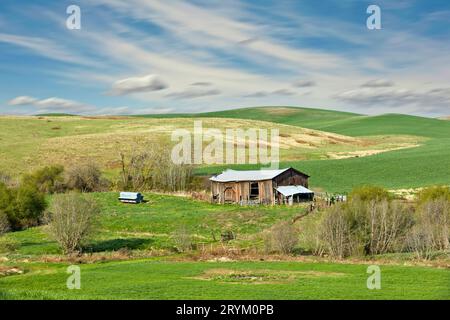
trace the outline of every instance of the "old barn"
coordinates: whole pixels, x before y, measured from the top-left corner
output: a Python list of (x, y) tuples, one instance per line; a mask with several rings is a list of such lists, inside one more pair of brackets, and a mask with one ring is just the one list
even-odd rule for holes
[(220, 203), (259, 204), (291, 204), (295, 202), (308, 201), (312, 200), (314, 196), (314, 192), (308, 189), (308, 182), (309, 176), (293, 168), (286, 168), (275, 170), (248, 170), (244, 171), (232, 170), (227, 170), (218, 175), (214, 176), (210, 178), (211, 184), (212, 198), (213, 202)]

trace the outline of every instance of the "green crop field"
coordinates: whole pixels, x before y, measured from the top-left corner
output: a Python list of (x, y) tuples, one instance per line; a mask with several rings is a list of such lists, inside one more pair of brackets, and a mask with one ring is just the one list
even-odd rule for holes
[[(260, 107), (199, 114), (183, 114), (128, 117), (81, 117), (62, 115), (57, 116), (51, 115), (36, 117), (0, 117), (0, 151), (3, 155), (0, 170), (13, 175), (44, 165), (59, 163), (69, 165), (91, 158), (101, 165), (109, 177), (114, 177), (118, 169), (119, 151), (130, 152), (137, 140), (141, 144), (158, 141), (170, 142), (170, 133), (178, 128), (192, 130), (194, 120), (202, 119), (204, 128), (217, 128), (223, 131), (227, 128), (279, 128), (281, 136), (280, 162), (282, 167), (292, 166), (311, 175), (311, 187), (317, 190), (344, 192), (363, 184), (376, 184), (391, 189), (406, 189), (438, 184), (450, 184), (450, 121), (395, 114), (369, 116), (326, 110), (288, 107)], [(240, 168), (257, 168), (257, 165), (234, 165), (208, 166), (204, 165), (197, 168), (197, 174), (216, 174), (227, 167)], [(348, 156), (338, 157), (344, 153)]]
[[(311, 175), (311, 185), (330, 191), (348, 191), (357, 185), (370, 184), (380, 185), (390, 189), (414, 188), (437, 184), (450, 184), (450, 121), (397, 114), (389, 114), (377, 116), (365, 116), (349, 113), (315, 109), (284, 107), (285, 108), (261, 107), (200, 114), (194, 116), (237, 118), (254, 119), (298, 126), (355, 137), (384, 135), (393, 138), (397, 135), (407, 135), (426, 138), (418, 147), (391, 151), (369, 156), (343, 159), (286, 161), (281, 157), (281, 166), (292, 166), (304, 171)], [(212, 173), (219, 172), (223, 167), (210, 168), (202, 168), (201, 173)], [(238, 166), (242, 168), (249, 168), (255, 166)]]
[(0, 298), (9, 299), (270, 299), (449, 299), (450, 295), (449, 286), (450, 270), (421, 267), (381, 266), (382, 285), (380, 290), (370, 290), (366, 288), (367, 265), (359, 265), (324, 263), (270, 262), (177, 262), (163, 259), (148, 259), (142, 260), (81, 265), (81, 290), (70, 290), (66, 288), (67, 264), (55, 263), (41, 264), (32, 262), (26, 266), (28, 270), (26, 274), (0, 278)]

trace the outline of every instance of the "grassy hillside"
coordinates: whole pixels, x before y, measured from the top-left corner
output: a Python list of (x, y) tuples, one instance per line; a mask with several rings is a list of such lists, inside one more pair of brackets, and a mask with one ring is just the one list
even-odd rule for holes
[[(118, 169), (119, 152), (131, 152), (136, 146), (160, 140), (169, 144), (171, 132), (175, 129), (182, 128), (192, 131), (194, 119), (202, 119), (204, 128), (217, 128), (223, 131), (228, 128), (279, 128), (281, 138), (281, 149), (280, 154), (281, 166), (293, 166), (311, 175), (311, 187), (321, 190), (343, 192), (362, 184), (376, 184), (392, 189), (413, 188), (436, 184), (450, 184), (450, 121), (396, 114), (369, 116), (327, 110), (287, 107), (259, 107), (198, 114), (156, 115), (133, 117), (80, 117), (76, 116), (0, 117), (0, 151), (3, 156), (0, 166), (0, 171), (15, 174), (48, 164), (61, 163), (68, 166), (87, 159), (93, 159), (100, 164), (111, 178)], [(202, 166), (196, 171), (200, 174), (217, 173), (227, 167), (244, 168), (256, 168), (259, 166), (228, 165), (224, 166)]]
[[(396, 114), (389, 114), (377, 116), (363, 116), (355, 114), (323, 110), (300, 108), (289, 108), (281, 107), (278, 115), (275, 107), (261, 107), (255, 108), (233, 110), (206, 114), (210, 116), (218, 116), (250, 118), (254, 117), (263, 120), (303, 127), (355, 137), (385, 135), (393, 137), (397, 135), (410, 135), (428, 138), (420, 147), (387, 152), (365, 157), (358, 157), (335, 160), (326, 160), (282, 161), (281, 166), (293, 166), (310, 174), (312, 185), (326, 190), (342, 192), (351, 190), (355, 186), (363, 184), (377, 184), (393, 189), (421, 187), (436, 184), (450, 184), (450, 122), (436, 119)], [(213, 173), (220, 172), (224, 167), (202, 168), (202, 173)], [(250, 168), (255, 166), (238, 166), (242, 168)]]
[[(66, 289), (67, 267), (75, 262), (64, 260), (55, 242), (46, 235), (45, 226), (37, 227), (8, 234), (4, 237), (18, 241), (21, 247), (15, 252), (0, 256), (0, 299), (321, 299), (449, 299), (450, 270), (426, 267), (412, 267), (381, 264), (382, 290), (368, 290), (366, 286), (367, 274), (367, 265), (323, 262), (320, 258), (303, 261), (260, 261), (261, 256), (255, 261), (219, 261), (212, 256), (206, 261), (193, 261), (185, 254), (175, 254), (173, 234), (181, 225), (185, 225), (197, 241), (220, 248), (220, 241), (213, 241), (213, 232), (220, 240), (220, 231), (231, 229), (236, 232), (237, 239), (230, 242), (228, 247), (252, 248), (259, 247), (263, 253), (262, 232), (278, 221), (290, 219), (303, 211), (302, 207), (284, 207), (279, 206), (243, 207), (235, 205), (217, 205), (168, 195), (144, 194), (150, 202), (138, 205), (123, 204), (118, 201), (116, 193), (94, 193), (95, 197), (102, 208), (99, 230), (85, 246), (85, 251), (105, 256), (126, 248), (136, 254), (160, 251), (166, 255), (159, 257), (132, 259), (122, 256), (126, 261), (104, 261), (99, 258), (80, 265), (81, 271), (81, 290), (70, 290)], [(22, 274), (3, 276), (1, 271), (9, 269), (21, 270)]]
[(246, 119), (275, 122), (277, 123), (300, 126), (310, 128), (316, 127), (337, 121), (361, 117), (360, 115), (353, 113), (319, 109), (292, 107), (253, 107), (249, 108), (242, 108), (223, 111), (189, 114), (177, 114), (155, 115), (141, 115), (141, 117), (158, 118), (185, 117), (202, 118), (206, 117)]
[[(262, 247), (261, 232), (278, 221), (290, 219), (304, 210), (300, 207), (273, 207), (269, 206), (257, 207), (244, 207), (237, 205), (218, 205), (176, 196), (145, 194), (145, 198), (150, 202), (138, 206), (120, 203), (117, 199), (117, 192), (110, 193), (94, 193), (93, 195), (102, 208), (102, 213), (99, 226), (100, 232), (86, 245), (85, 250), (89, 252), (111, 251), (126, 247), (130, 249), (145, 250), (151, 249), (172, 251), (176, 248), (172, 235), (181, 227), (186, 227), (194, 236), (195, 241), (207, 243), (213, 242), (213, 233), (219, 240), (221, 231), (233, 230), (238, 238), (232, 242), (244, 247), (251, 240), (252, 245)], [(56, 254), (60, 253), (56, 243), (47, 236), (42, 226), (23, 231), (10, 233), (4, 237), (20, 242), (20, 247), (16, 253), (21, 256), (34, 257), (46, 254)]]

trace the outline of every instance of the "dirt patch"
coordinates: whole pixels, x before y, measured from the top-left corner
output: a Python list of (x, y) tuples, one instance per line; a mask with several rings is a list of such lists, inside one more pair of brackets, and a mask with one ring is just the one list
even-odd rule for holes
[(275, 108), (275, 107), (273, 108), (264, 108), (264, 111), (269, 114), (274, 115), (286, 115), (295, 114), (299, 112), (300, 111), (295, 109), (289, 108), (279, 107)]
[(289, 283), (296, 280), (296, 279), (308, 277), (336, 277), (345, 276), (344, 273), (329, 272), (315, 271), (311, 270), (307, 271), (295, 271), (259, 269), (251, 270), (238, 270), (222, 268), (215, 269), (208, 269), (202, 274), (193, 278), (199, 280), (214, 281), (245, 284), (276, 284)]
[(399, 150), (409, 148), (417, 147), (420, 145), (416, 144), (406, 144), (395, 147), (383, 149), (365, 150), (354, 151), (342, 152), (328, 152), (327, 154), (328, 158), (335, 159), (342, 159), (358, 157), (362, 157), (369, 156), (382, 153), (385, 152)]
[(25, 273), (24, 272), (24, 271), (17, 267), (0, 266), (0, 277), (5, 276), (21, 274)]

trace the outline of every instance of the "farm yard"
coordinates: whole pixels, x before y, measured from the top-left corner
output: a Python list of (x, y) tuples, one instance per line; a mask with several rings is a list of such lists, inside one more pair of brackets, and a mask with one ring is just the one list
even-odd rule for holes
[[(0, 220), (0, 299), (450, 299), (450, 263), (448, 249), (448, 219), (439, 213), (434, 220), (430, 218), (435, 212), (448, 212), (450, 174), (450, 121), (399, 115), (365, 116), (347, 113), (303, 108), (262, 107), (210, 113), (127, 117), (85, 117), (65, 115), (47, 115), (20, 117), (0, 117), (0, 206), (0, 219), (5, 211), (11, 226), (3, 228)], [(258, 169), (257, 165), (199, 165), (178, 173), (193, 178), (195, 183), (180, 182), (174, 190), (157, 190), (158, 180), (147, 181), (132, 178), (139, 166), (123, 160), (120, 155), (129, 155), (157, 144), (171, 146), (170, 133), (177, 128), (191, 130), (197, 119), (202, 119), (204, 128), (276, 128), (280, 130), (280, 168), (292, 167), (311, 176), (308, 187), (320, 194), (344, 193), (351, 195), (348, 203), (322, 206), (320, 196), (317, 202), (319, 209), (311, 213), (309, 202), (292, 205), (248, 205), (211, 203), (206, 177), (228, 169)], [(58, 222), (64, 221), (66, 212), (79, 206), (96, 217), (86, 227), (86, 236), (71, 248), (62, 242)], [(82, 274), (82, 290), (67, 290), (67, 266), (72, 264), (80, 265)], [(382, 273), (382, 290), (367, 290), (367, 267), (372, 264), (380, 265)], [(137, 205), (118, 202), (119, 191), (141, 191), (146, 201)], [(169, 171), (159, 157), (160, 149), (155, 148), (147, 157)], [(26, 205), (35, 205), (41, 216), (29, 216)], [(379, 224), (385, 227), (368, 232), (370, 223)], [(336, 224), (348, 226), (340, 233), (334, 233)], [(424, 235), (432, 239), (420, 248)], [(344, 245), (336, 246), (335, 237), (340, 237)], [(408, 195), (394, 196), (406, 190)]]

